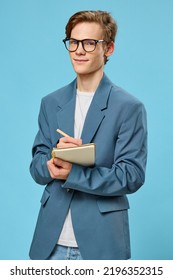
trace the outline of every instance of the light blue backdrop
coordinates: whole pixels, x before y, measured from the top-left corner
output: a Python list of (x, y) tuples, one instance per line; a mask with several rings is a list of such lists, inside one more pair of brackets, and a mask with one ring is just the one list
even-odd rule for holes
[(39, 202), (43, 187), (36, 184), (30, 176), (29, 171), (32, 144), (37, 130), (37, 119), (41, 98), (45, 95), (68, 83), (75, 77), (69, 59), (68, 54), (63, 45), (62, 40), (65, 36), (65, 26), (68, 19), (75, 11), (86, 9), (101, 9), (110, 11), (117, 21), (119, 26), (115, 53), (106, 66), (105, 71), (114, 82), (134, 95), (144, 102), (148, 113), (149, 145), (149, 154), (146, 181), (145, 185), (136, 193), (129, 197), (131, 205), (130, 216), (132, 255), (132, 259), (173, 259), (173, 184), (172, 180), (173, 170), (173, 127), (172, 123), (173, 109), (173, 18), (173, 0), (96, 0), (78, 1), (38, 0), (0, 0), (0, 147), (1, 151), (0, 168), (0, 259), (28, 259), (28, 252), (39, 208)]

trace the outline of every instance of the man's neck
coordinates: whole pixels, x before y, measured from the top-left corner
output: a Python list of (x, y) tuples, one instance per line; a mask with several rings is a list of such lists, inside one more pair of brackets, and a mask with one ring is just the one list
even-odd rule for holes
[(77, 87), (79, 91), (84, 92), (95, 92), (103, 76), (103, 72), (99, 73), (92, 74), (94, 73), (83, 75), (78, 74), (77, 77)]

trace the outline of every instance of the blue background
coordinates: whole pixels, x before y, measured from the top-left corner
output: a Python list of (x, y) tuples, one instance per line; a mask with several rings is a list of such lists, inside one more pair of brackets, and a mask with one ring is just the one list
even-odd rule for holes
[(33, 181), (29, 173), (29, 166), (31, 159), (31, 149), (37, 129), (37, 120), (41, 98), (45, 95), (70, 82), (75, 76), (67, 53), (61, 40), (65, 37), (65, 26), (70, 16), (79, 10), (88, 9), (101, 9), (110, 11), (115, 18), (119, 27), (116, 44), (116, 51), (106, 66), (105, 71), (112, 81), (140, 99), (144, 103), (148, 113), (149, 145), (149, 152), (146, 181), (145, 185), (136, 193), (129, 196), (131, 207), (129, 212), (132, 250), (132, 259), (173, 259), (173, 185), (172, 181), (173, 167), (173, 127), (172, 123), (173, 85), (172, 81), (173, 75), (173, 15), (173, 0), (102, 0), (72, 1), (42, 0), (0, 0), (0, 128), (1, 132), (0, 143), (1, 156), (0, 161), (0, 259), (28, 259), (28, 252), (34, 229), (38, 212), (40, 206), (39, 201), (44, 188)]

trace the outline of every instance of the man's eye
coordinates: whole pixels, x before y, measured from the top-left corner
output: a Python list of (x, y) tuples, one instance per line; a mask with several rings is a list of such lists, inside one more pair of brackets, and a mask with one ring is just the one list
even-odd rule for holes
[(70, 40), (70, 44), (73, 45), (77, 45), (77, 41), (75, 40)]
[(95, 41), (91, 40), (85, 40), (84, 43), (86, 45), (91, 45), (91, 46), (95, 45)]

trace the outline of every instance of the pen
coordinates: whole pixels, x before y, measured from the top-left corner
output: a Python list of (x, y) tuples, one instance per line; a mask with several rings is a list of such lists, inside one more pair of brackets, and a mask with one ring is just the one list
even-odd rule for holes
[(59, 129), (55, 130), (63, 136), (66, 137), (70, 137), (70, 136), (62, 131), (62, 130)]

